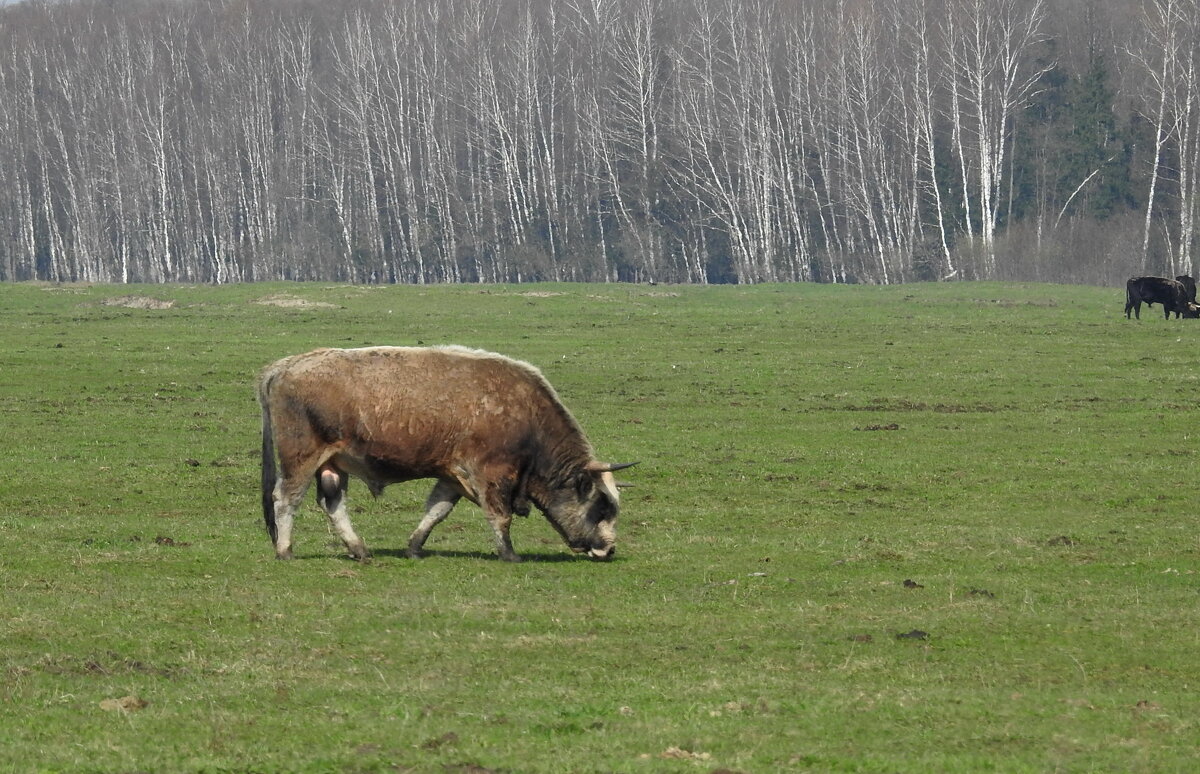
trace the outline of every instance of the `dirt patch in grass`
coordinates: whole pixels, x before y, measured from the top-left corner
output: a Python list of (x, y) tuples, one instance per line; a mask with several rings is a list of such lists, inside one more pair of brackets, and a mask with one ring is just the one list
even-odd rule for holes
[(126, 295), (118, 297), (105, 299), (100, 302), (104, 306), (151, 310), (162, 310), (169, 309), (175, 306), (175, 300), (165, 300), (136, 295)]
[(54, 675), (105, 677), (140, 675), (166, 679), (176, 679), (184, 675), (186, 671), (183, 667), (176, 665), (155, 665), (109, 652), (104, 654), (94, 655), (84, 658), (67, 655), (53, 656), (47, 653), (30, 669), (23, 669), (24, 672), (36, 671)]
[(881, 398), (864, 405), (829, 406), (834, 410), (857, 411), (872, 412), (876, 411), (917, 412), (929, 412), (951, 414), (974, 413), (993, 413), (1010, 409), (1009, 407), (986, 403), (964, 404), (939, 402), (935, 403), (905, 399), (891, 399)]
[(255, 300), (254, 303), (261, 305), (285, 308), (318, 309), (327, 309), (338, 308), (335, 304), (319, 301), (314, 301), (285, 294), (275, 294)]
[(148, 702), (141, 698), (134, 695), (128, 695), (117, 699), (107, 699), (100, 702), (99, 705), (100, 709), (110, 712), (115, 712), (128, 713), (142, 710), (148, 706)]
[(1057, 308), (1060, 304), (1054, 299), (1005, 299), (1001, 298), (995, 299), (975, 298), (971, 301), (978, 305), (993, 306), (1004, 308), (1027, 307), (1052, 308)]

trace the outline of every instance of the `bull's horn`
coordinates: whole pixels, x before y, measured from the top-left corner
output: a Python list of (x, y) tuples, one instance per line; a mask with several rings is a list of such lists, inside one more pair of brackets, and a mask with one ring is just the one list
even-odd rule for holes
[(592, 461), (586, 467), (587, 470), (594, 472), (615, 472), (639, 464), (638, 462), (622, 463), (604, 463), (596, 461)]

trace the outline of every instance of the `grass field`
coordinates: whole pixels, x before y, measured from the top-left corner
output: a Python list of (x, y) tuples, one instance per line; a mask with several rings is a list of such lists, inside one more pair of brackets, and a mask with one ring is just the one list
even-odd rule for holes
[[(1034, 285), (663, 287), (608, 286), (356, 287), (311, 284), (225, 287), (0, 286), (0, 584), (0, 772), (885, 772), (1194, 772), (1200, 729), (1200, 555), (1196, 498), (1200, 322), (1123, 319), (1120, 289)], [(395, 485), (376, 501), (354, 482), (350, 511), (375, 560), (350, 562), (310, 497), (297, 521), (295, 562), (275, 562), (259, 514), (257, 371), (270, 360), (312, 347), (452, 343), (498, 350), (541, 366), (605, 460), (642, 462), (628, 472), (615, 562), (576, 559), (539, 514), (512, 527), (521, 565), (496, 561), (482, 512), (465, 501), (431, 537), (426, 560), (402, 556), (429, 484)]]

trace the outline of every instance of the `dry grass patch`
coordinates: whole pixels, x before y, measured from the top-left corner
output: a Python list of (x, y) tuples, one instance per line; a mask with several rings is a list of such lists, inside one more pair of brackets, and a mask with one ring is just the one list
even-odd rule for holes
[(314, 309), (330, 309), (337, 308), (337, 305), (326, 302), (309, 300), (286, 294), (275, 294), (254, 300), (255, 304), (285, 308)]
[(105, 306), (149, 310), (161, 310), (170, 309), (175, 306), (175, 300), (163, 300), (141, 295), (125, 295), (117, 297), (102, 299), (101, 304)]

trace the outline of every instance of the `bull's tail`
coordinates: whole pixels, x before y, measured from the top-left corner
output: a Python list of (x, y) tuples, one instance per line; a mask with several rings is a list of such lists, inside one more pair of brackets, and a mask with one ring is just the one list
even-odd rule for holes
[(262, 470), (261, 475), (262, 505), (265, 524), (272, 543), (275, 543), (277, 536), (275, 513), (274, 492), (276, 484), (276, 462), (271, 415), (268, 397), (270, 383), (268, 378), (264, 377), (259, 389), (259, 398), (262, 410)]

